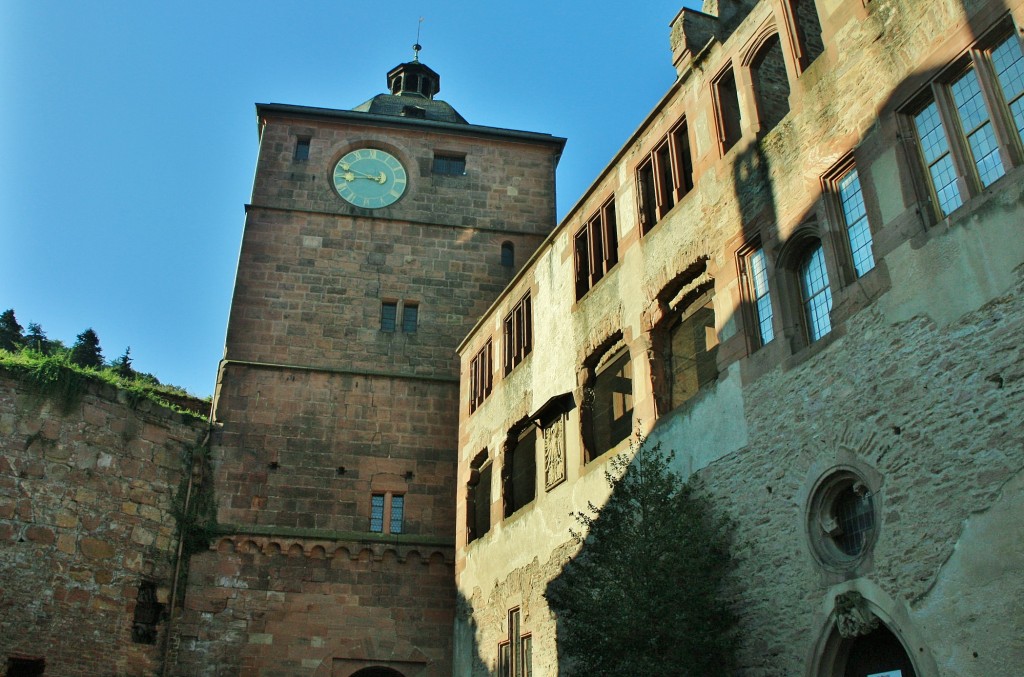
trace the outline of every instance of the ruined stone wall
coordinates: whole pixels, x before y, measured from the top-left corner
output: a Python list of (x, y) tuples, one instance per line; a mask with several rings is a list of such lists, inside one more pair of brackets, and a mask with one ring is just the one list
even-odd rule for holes
[(149, 675), (159, 671), (176, 560), (177, 524), (171, 509), (177, 493), (189, 476), (193, 450), (202, 443), (208, 424), (143, 401), (134, 406), (125, 393), (108, 386), (93, 385), (67, 413), (48, 400), (38, 398), (11, 373), (0, 373), (0, 661), (13, 656), (44, 661), (47, 675)]

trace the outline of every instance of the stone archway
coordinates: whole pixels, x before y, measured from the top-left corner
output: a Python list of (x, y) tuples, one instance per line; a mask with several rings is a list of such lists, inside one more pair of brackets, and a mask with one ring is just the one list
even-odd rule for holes
[[(833, 597), (833, 608), (822, 634), (812, 653), (807, 672), (808, 677), (934, 677), (937, 673), (920, 638), (910, 639), (900, 629), (909, 630), (909, 619), (903, 618), (904, 623), (897, 623), (892, 616), (896, 610), (890, 601), (865, 591), (872, 599), (868, 599), (858, 590), (849, 589)], [(908, 646), (919, 648), (914, 652), (908, 650)]]
[(375, 666), (362, 669), (352, 675), (352, 677), (406, 677), (400, 672), (391, 668), (380, 666)]

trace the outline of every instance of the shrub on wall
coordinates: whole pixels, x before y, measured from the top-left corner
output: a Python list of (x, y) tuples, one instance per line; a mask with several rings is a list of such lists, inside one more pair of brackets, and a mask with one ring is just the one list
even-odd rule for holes
[(637, 436), (634, 440), (632, 457), (626, 453), (611, 460), (606, 476), (612, 487), (611, 499), (599, 510), (591, 503), (588, 511), (573, 514), (582, 530), (571, 534), (583, 546), (544, 593), (558, 620), (559, 649), (567, 675), (635, 676), (640, 674), (694, 676), (732, 674), (735, 618), (722, 590), (734, 563), (729, 551), (733, 523), (719, 513), (693, 480), (685, 482), (669, 467), (673, 455)]

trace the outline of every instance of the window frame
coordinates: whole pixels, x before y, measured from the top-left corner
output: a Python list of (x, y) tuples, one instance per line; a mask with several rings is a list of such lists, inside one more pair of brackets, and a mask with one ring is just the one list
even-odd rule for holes
[[(485, 448), (477, 456), (470, 465), (470, 473), (467, 482), (467, 504), (466, 524), (467, 530), (467, 545), (488, 533), (493, 525), (491, 510), (491, 505), (493, 501), (493, 491), (492, 482), (494, 465)], [(481, 517), (486, 517), (486, 528), (481, 529)]]
[[(744, 310), (742, 314), (748, 346), (748, 352), (752, 353), (768, 345), (777, 338), (776, 318), (778, 317), (775, 296), (772, 291), (775, 286), (774, 281), (773, 267), (769, 261), (768, 254), (760, 239), (760, 237), (752, 240), (736, 254), (739, 271)], [(763, 263), (764, 293), (759, 293), (758, 276), (752, 261), (759, 255)], [(761, 311), (762, 306), (768, 308), (769, 314), (766, 319)], [(761, 305), (761, 299), (767, 299), (766, 307)], [(765, 328), (771, 333), (766, 336)]]
[(573, 237), (573, 246), (576, 300), (580, 300), (618, 264), (618, 236), (614, 197), (607, 200), (576, 232)]
[(418, 329), (419, 311), (419, 302), (405, 301), (402, 303), (401, 324), (402, 333), (416, 333)]
[[(591, 360), (592, 366), (585, 366), (587, 373), (584, 383), (584, 400), (580, 420), (583, 439), (583, 463), (590, 463), (600, 458), (629, 438), (633, 428), (636, 393), (634, 383), (632, 352), (619, 335), (607, 349), (600, 352)], [(621, 379), (629, 380), (629, 392), (615, 389), (614, 382), (607, 386), (600, 381), (605, 380)], [(622, 407), (623, 415), (614, 418), (615, 395), (623, 395)], [(599, 423), (601, 413), (609, 413), (607, 423)], [(607, 403), (599, 402), (606, 389), (609, 396)], [(623, 420), (627, 423), (626, 431), (618, 430)]]
[[(842, 277), (840, 281), (843, 285), (848, 285), (870, 273), (878, 266), (878, 260), (874, 252), (874, 236), (867, 192), (852, 151), (842, 158), (821, 180), (823, 194), (826, 196), (825, 205), (826, 214), (829, 223), (835, 225), (831, 229), (833, 242), (837, 243), (837, 249), (842, 250), (839, 270)], [(852, 175), (856, 175), (860, 200), (861, 215), (851, 224), (851, 213), (847, 208), (847, 202), (843, 194), (843, 182)], [(853, 230), (860, 223), (868, 238), (865, 243), (855, 246)], [(858, 252), (865, 248), (870, 264), (861, 271)]]
[[(538, 467), (537, 458), (538, 439), (537, 428), (528, 421), (513, 428), (506, 439), (504, 453), (502, 459), (502, 494), (503, 516), (506, 520), (517, 512), (527, 507), (537, 499), (538, 491), (537, 471)], [(528, 457), (528, 463), (521, 462)], [(520, 459), (518, 467), (515, 460)]]
[(668, 214), (694, 187), (692, 147), (687, 119), (684, 114), (665, 136), (660, 138), (652, 149), (641, 158), (635, 170), (638, 221), (642, 235), (647, 233), (665, 218)]
[[(371, 494), (369, 524), (369, 532), (384, 535), (396, 535), (405, 533), (406, 496), (405, 492), (397, 491), (373, 491)], [(374, 509), (379, 497), (381, 505), (380, 522), (379, 526), (375, 527)], [(394, 517), (396, 502), (400, 504), (398, 530), (394, 529)]]
[[(738, 85), (735, 66), (730, 62), (713, 78), (711, 86), (718, 145), (720, 156), (725, 156), (743, 138), (744, 116), (739, 96)], [(727, 80), (731, 80), (733, 86), (728, 90), (730, 109), (724, 108), (723, 86)], [(725, 115), (735, 110), (735, 120)], [(733, 110), (733, 101), (735, 99), (735, 105)]]
[(397, 333), (398, 323), (399, 301), (386, 299), (381, 301), (380, 316), (380, 332), (392, 334)]
[(295, 162), (307, 162), (310, 157), (312, 135), (298, 135), (296, 138), (296, 143), (293, 152), (292, 160)]
[(532, 633), (522, 631), (521, 612), (520, 607), (513, 607), (508, 612), (508, 631), (506, 637), (498, 643), (498, 677), (532, 677)]
[(503, 375), (508, 376), (532, 351), (533, 340), (532, 299), (532, 293), (528, 290), (513, 307), (503, 320)]
[(467, 175), (466, 160), (466, 155), (457, 153), (447, 152), (435, 152), (432, 158), (431, 171), (432, 175), (443, 176), (464, 177)]
[[(920, 176), (917, 182), (924, 190), (924, 200), (929, 206), (927, 210), (935, 221), (944, 220), (1024, 161), (1024, 142), (1016, 125), (992, 56), (1007, 41), (1015, 41), (1024, 61), (1024, 45), (1013, 24), (1007, 20), (998, 24), (931, 80), (901, 109), (902, 121), (913, 146), (914, 168)], [(972, 73), (976, 78), (983, 111), (988, 118), (968, 132), (953, 93), (953, 87)], [(929, 165), (918, 120), (919, 116), (934, 104), (938, 121), (936, 128), (948, 149)], [(956, 205), (944, 206), (931, 169), (948, 154), (953, 179), (943, 187), (954, 186)], [(974, 153), (969, 137), (986, 125), (991, 125), (991, 138), (996, 147), (980, 159)], [(979, 165), (994, 153), (1000, 174), (986, 182)], [(1013, 101), (1022, 100), (1020, 93)]]
[(491, 394), (493, 387), (493, 341), (489, 337), (484, 345), (471, 360), (470, 367), (470, 391), (469, 413), (474, 413)]

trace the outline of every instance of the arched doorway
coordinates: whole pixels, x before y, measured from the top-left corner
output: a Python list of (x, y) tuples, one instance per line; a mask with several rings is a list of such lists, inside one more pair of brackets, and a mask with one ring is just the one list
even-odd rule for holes
[(908, 655), (898, 638), (886, 627), (882, 625), (869, 633), (850, 640), (845, 657), (845, 665), (842, 671), (837, 670), (832, 673), (837, 677), (918, 677)]
[(848, 591), (836, 596), (834, 611), (830, 619), (831, 630), (826, 629), (825, 641), (815, 652), (817, 657), (811, 664), (818, 666), (808, 673), (814, 677), (923, 677), (906, 648), (904, 642), (893, 630), (892, 619), (856, 591)]
[(379, 667), (369, 667), (359, 670), (350, 677), (404, 677), (404, 675), (400, 672), (391, 668), (377, 666)]

